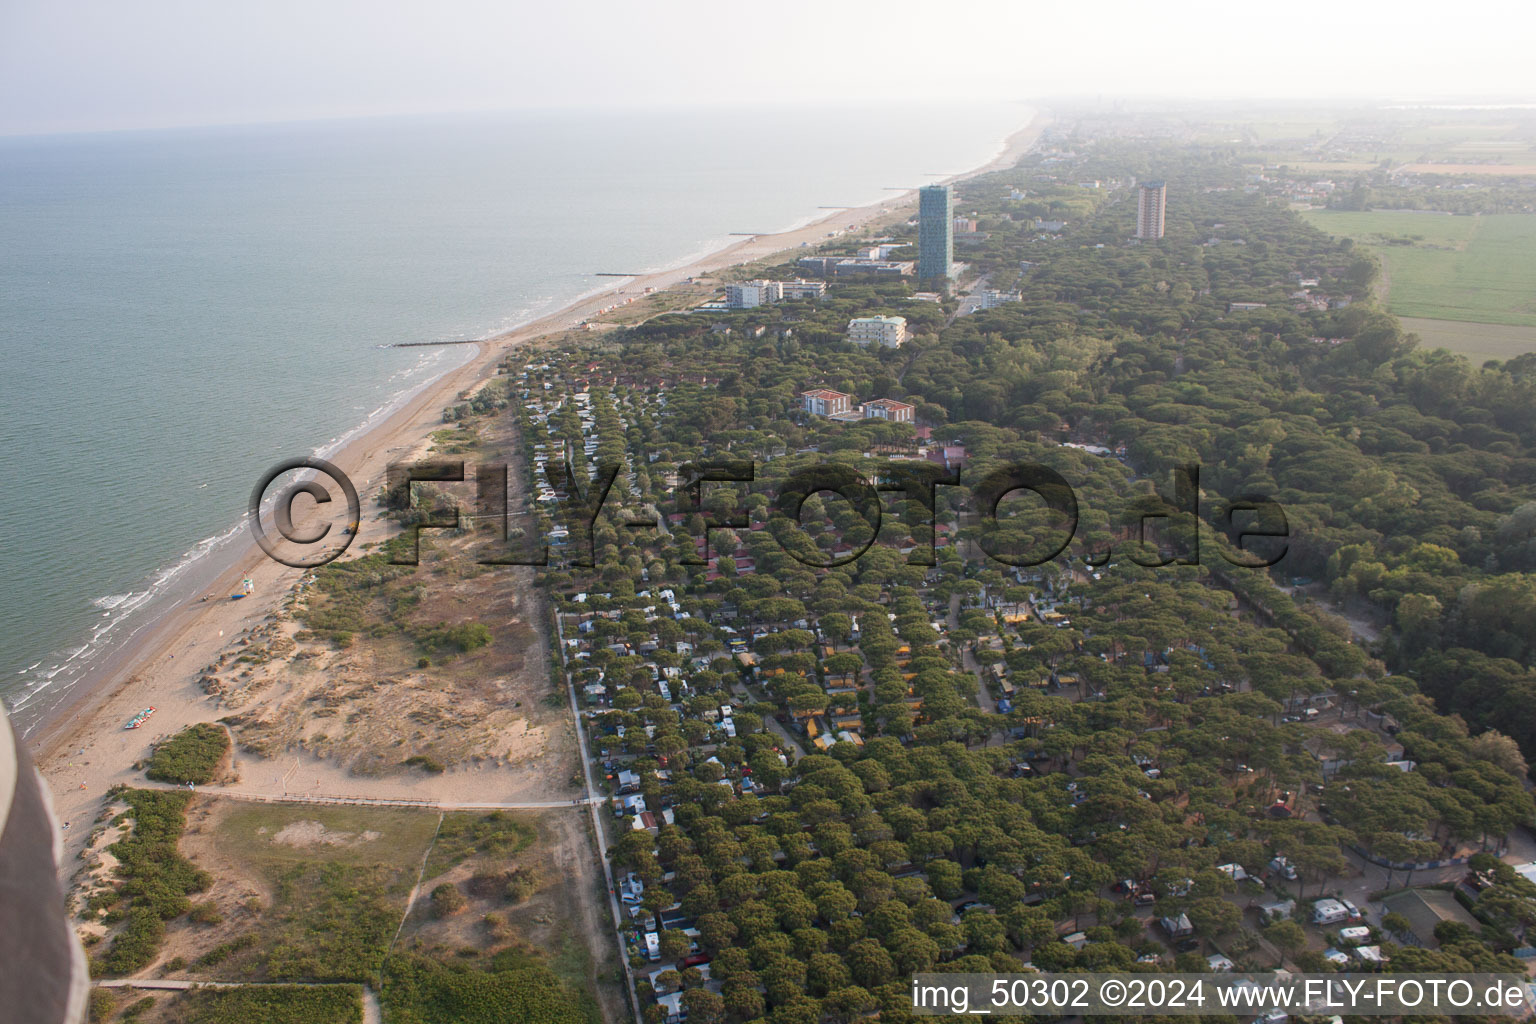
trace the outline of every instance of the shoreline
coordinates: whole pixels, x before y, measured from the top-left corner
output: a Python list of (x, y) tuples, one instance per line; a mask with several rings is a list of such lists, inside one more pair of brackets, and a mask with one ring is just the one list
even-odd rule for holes
[[(105, 657), (100, 667), (74, 685), (81, 691), (44, 714), (26, 740), (50, 784), (61, 822), (88, 814), (110, 784), (133, 780), (132, 766), (152, 743), (196, 722), (214, 720), (212, 701), (197, 684), (203, 669), (282, 604), (304, 572), (269, 560), (248, 536), (236, 539), (226, 567), (201, 592), (228, 595), (248, 576), (255, 584), (255, 594), (241, 601), (203, 601), (189, 591)], [(443, 427), (442, 409), (496, 377), (496, 368), (514, 348), (580, 325), (647, 292), (659, 293), (692, 279), (828, 240), (834, 234), (858, 229), (914, 204), (915, 193), (908, 190), (863, 206), (833, 211), (787, 231), (743, 238), (668, 269), (626, 278), (585, 295), (554, 312), (472, 343), (474, 354), (403, 398), (399, 407), (325, 457), (351, 476), (366, 503), (389, 463), (412, 456), (430, 445), (430, 433)], [(979, 167), (943, 180), (948, 184), (1011, 165), (1033, 145), (1050, 119), (1042, 109), (1028, 108), (1029, 122), (1007, 135), (995, 157)], [(142, 730), (124, 731), (123, 722), (141, 707), (151, 705), (158, 711)], [(89, 830), (83, 828), (65, 836), (78, 844)], [(357, 541), (369, 542), (365, 526)]]
[[(156, 568), (142, 582), (130, 586), (122, 601), (100, 606), (117, 617), (120, 605), (128, 605), (126, 613), (94, 631), (82, 645), (60, 657), (60, 673), (78, 658), (82, 662), (80, 673), (67, 677), (59, 688), (49, 685), (20, 694), (19, 702), (7, 695), (2, 704), (25, 740), (39, 730), (49, 728), (78, 701), (82, 689), (91, 677), (114, 666), (125, 650), (136, 647), (146, 635), (154, 633), (165, 616), (187, 603), (188, 598), (220, 586), (226, 569), (249, 548), (243, 515), (213, 535), (198, 540), (174, 563)], [(445, 366), (391, 396), (358, 423), (308, 453), (325, 460), (382, 425), (419, 395), (474, 357), (474, 352), (451, 354)]]

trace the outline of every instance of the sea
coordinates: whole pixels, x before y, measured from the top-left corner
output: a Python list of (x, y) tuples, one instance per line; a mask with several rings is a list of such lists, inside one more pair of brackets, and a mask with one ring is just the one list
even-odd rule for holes
[(731, 233), (783, 231), (830, 212), (820, 207), (861, 205), (987, 163), (1033, 113), (1019, 103), (966, 105), (561, 111), (362, 119), (111, 133), (0, 137), (0, 446), (6, 469), (0, 499), (0, 697), (24, 734), (87, 687), (115, 644), (126, 643), (222, 571), (233, 554), (252, 487), (270, 466), (290, 457), (331, 452), (472, 353), (469, 346), (398, 348), (397, 343), (481, 338), (515, 327), (616, 282), (597, 273), (647, 272), (680, 265), (739, 240)]

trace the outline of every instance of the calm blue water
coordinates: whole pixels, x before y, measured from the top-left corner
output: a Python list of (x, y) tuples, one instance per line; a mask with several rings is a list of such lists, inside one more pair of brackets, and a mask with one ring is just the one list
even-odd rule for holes
[(1030, 114), (1021, 106), (675, 112), (487, 115), (0, 139), (0, 440), (8, 482), (0, 508), (0, 693), (24, 727), (62, 700), (111, 646), (141, 629), (236, 528), (255, 479), (275, 461), (331, 445), (404, 393), (458, 363), (465, 349), (381, 349), (393, 342), (475, 338), (533, 319), (610, 282), (592, 272), (661, 269), (729, 243), (729, 232), (779, 230), (818, 215), (817, 205), (856, 204), (987, 161)]

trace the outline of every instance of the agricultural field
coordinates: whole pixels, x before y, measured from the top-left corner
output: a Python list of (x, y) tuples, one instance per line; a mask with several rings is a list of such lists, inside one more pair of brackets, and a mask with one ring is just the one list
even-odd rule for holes
[(1240, 139), (1261, 149), (1266, 164), (1284, 164), (1292, 170), (1345, 173), (1385, 167), (1422, 173), (1471, 174), (1531, 173), (1536, 164), (1536, 142), (1529, 122), (1492, 113), (1443, 120), (1420, 113), (1357, 110), (1329, 115), (1317, 112), (1275, 112), (1270, 117), (1236, 118), (1222, 122), (1219, 129), (1196, 136), (1200, 142), (1211, 145), (1230, 144)]
[(1399, 316), (1473, 323), (1536, 327), (1536, 289), (1532, 288), (1530, 268), (1536, 265), (1536, 215), (1504, 214), (1463, 217), (1426, 213), (1313, 210), (1301, 214), (1308, 222), (1333, 235), (1353, 238), (1381, 255), (1388, 309)]
[(1404, 144), (1421, 149), (1413, 158), (1419, 170), (1432, 170), (1431, 165), (1465, 165), (1455, 173), (1494, 173), (1499, 169), (1512, 170), (1536, 165), (1536, 146), (1518, 123), (1458, 124), (1426, 125), (1403, 132), (1400, 138)]
[(1522, 354), (1536, 352), (1536, 327), (1454, 321), (1407, 317), (1399, 317), (1404, 330), (1418, 334), (1422, 349), (1444, 348), (1465, 356), (1476, 366), (1491, 360), (1506, 361)]

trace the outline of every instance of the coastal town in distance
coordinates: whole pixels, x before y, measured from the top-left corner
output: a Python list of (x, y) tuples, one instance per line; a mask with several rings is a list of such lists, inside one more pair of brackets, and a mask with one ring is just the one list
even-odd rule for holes
[(11, 488), (0, 531), (0, 1024), (913, 1024), (925, 1020), (1488, 1024), (1536, 1020), (1536, 106), (1527, 74), (1530, 17), (1478, 0), (1428, 18), (1346, 0), (1320, 12), (1117, 2), (1080, 10), (1003, 3), (561, 5), (475, 1), (196, 5), (15, 0), (0, 11), (0, 400)]

